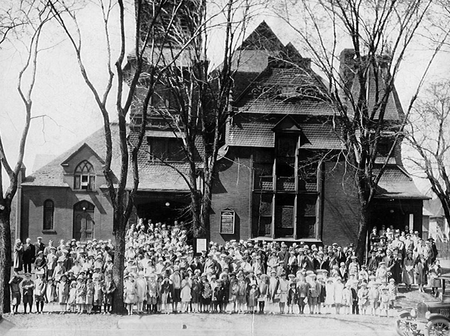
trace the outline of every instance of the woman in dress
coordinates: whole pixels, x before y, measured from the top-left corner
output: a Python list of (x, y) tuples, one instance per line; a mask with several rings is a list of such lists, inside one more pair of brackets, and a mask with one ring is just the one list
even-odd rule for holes
[(134, 276), (130, 274), (126, 276), (124, 283), (124, 302), (126, 306), (128, 313), (128, 315), (133, 315), (133, 306), (137, 301), (137, 288), (136, 283), (134, 279)]
[(188, 312), (189, 304), (190, 303), (192, 298), (191, 291), (191, 280), (190, 280), (188, 275), (186, 274), (181, 282), (181, 301), (182, 303), (181, 312), (186, 313)]
[(14, 261), (13, 267), (15, 272), (21, 272), (23, 268), (23, 245), (20, 239), (18, 239), (15, 241), (14, 250), (14, 257), (13, 261)]
[(413, 255), (412, 251), (408, 251), (403, 263), (403, 282), (405, 283), (406, 289), (407, 291), (411, 290), (411, 285), (413, 284), (414, 280), (414, 262)]
[(427, 273), (428, 269), (426, 261), (424, 256), (423, 255), (419, 255), (415, 264), (414, 271), (415, 271), (416, 281), (417, 284), (420, 292), (424, 292), (424, 286), (427, 282)]

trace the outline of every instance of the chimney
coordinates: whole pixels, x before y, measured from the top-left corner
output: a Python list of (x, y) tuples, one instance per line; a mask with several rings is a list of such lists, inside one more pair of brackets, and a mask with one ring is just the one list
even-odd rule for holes
[(356, 65), (355, 54), (354, 49), (343, 49), (340, 55), (340, 66), (339, 71), (341, 79), (343, 86), (346, 90), (350, 90), (353, 82), (355, 66)]

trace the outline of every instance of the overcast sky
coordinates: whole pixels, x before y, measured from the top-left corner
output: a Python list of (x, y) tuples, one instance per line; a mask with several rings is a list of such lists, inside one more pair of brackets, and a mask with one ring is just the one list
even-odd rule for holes
[[(81, 77), (73, 51), (66, 38), (56, 26), (47, 26), (42, 44), (43, 50), (40, 55), (37, 81), (34, 93), (33, 116), (44, 115), (47, 116), (33, 120), (27, 145), (24, 163), (27, 168), (27, 174), (31, 174), (36, 155), (59, 155), (101, 127), (102, 121), (100, 113), (90, 92)], [(14, 45), (4, 44), (0, 50), (0, 129), (9, 159), (14, 161), (17, 151), (17, 146), (23, 123), (24, 109), (16, 89), (18, 73), (26, 58), (26, 53), (22, 45), (16, 41)], [(104, 87), (106, 70), (104, 66), (106, 57), (101, 47), (103, 40), (100, 10), (92, 5), (80, 13), (80, 24), (83, 30), (84, 55), (90, 76), (100, 88)], [(396, 82), (397, 89), (404, 107), (406, 107), (416, 87), (429, 55), (422, 46), (415, 46), (406, 57)], [(263, 19), (268, 23), (284, 44), (291, 41), (296, 44), (294, 31), (281, 21), (267, 14), (254, 21), (250, 27), (255, 28)], [(437, 60), (429, 80), (445, 76), (450, 73), (449, 54), (442, 54)], [(115, 93), (111, 92), (111, 111), (113, 111)], [(132, 34), (132, 16), (128, 16), (128, 25)], [(112, 30), (113, 41), (117, 39), (117, 31)]]

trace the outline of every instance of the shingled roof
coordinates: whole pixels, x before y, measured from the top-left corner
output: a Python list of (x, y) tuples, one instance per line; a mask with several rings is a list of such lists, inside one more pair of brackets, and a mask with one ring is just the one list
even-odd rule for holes
[[(277, 118), (241, 118), (235, 123), (230, 126), (228, 130), (227, 145), (239, 147), (250, 147), (273, 148), (275, 145), (275, 133), (273, 129), (282, 116), (281, 115)], [(338, 134), (330, 122), (320, 123), (304, 123), (298, 122), (302, 132), (308, 141), (301, 148), (314, 149), (343, 149), (343, 142), (339, 139)]]
[(430, 198), (419, 191), (411, 178), (404, 169), (396, 165), (389, 165), (383, 174), (378, 184), (375, 198), (409, 199), (419, 199), (424, 200)]
[[(71, 187), (63, 180), (63, 168), (61, 164), (82, 148), (88, 147), (95, 152), (101, 161), (105, 159), (105, 147), (104, 130), (101, 128), (42, 167), (32, 174), (26, 177), (22, 185), (27, 186), (66, 187)], [(139, 153), (138, 161), (140, 178), (139, 190), (153, 190), (180, 191), (188, 191), (187, 185), (181, 176), (175, 170), (160, 163), (150, 163), (145, 147)], [(111, 128), (113, 143), (113, 152), (112, 169), (116, 176), (119, 176), (120, 168), (120, 152), (117, 143), (119, 129), (117, 123), (112, 123)], [(184, 163), (174, 163), (173, 165), (182, 172), (187, 172), (188, 166)], [(132, 171), (130, 166), (127, 183), (127, 188), (131, 188), (133, 181)], [(102, 188), (107, 187), (104, 185), (99, 187)]]
[[(66, 159), (70, 157), (82, 147), (87, 145), (93, 151), (104, 161), (106, 146), (104, 135), (104, 129), (101, 128), (51, 161), (30, 175), (26, 177), (22, 185), (25, 186), (38, 186), (61, 187), (69, 187), (69, 185), (63, 181), (63, 168), (61, 165)], [(117, 145), (113, 144), (113, 155), (112, 168), (114, 172), (119, 171), (118, 166), (119, 152), (118, 154)], [(118, 123), (112, 123), (111, 126), (112, 138), (117, 140), (118, 134)]]

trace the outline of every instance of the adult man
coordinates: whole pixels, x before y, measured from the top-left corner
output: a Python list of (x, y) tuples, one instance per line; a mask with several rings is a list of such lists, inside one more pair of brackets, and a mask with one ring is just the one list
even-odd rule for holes
[(35, 246), (31, 243), (31, 239), (27, 237), (23, 250), (23, 256), (22, 256), (24, 267), (24, 272), (27, 273), (31, 273), (31, 266), (33, 262), (34, 264), (36, 254), (35, 250)]
[(35, 256), (36, 258), (39, 252), (40, 251), (44, 252), (45, 246), (45, 245), (42, 241), (42, 237), (37, 237), (37, 242), (33, 245), (35, 245)]

